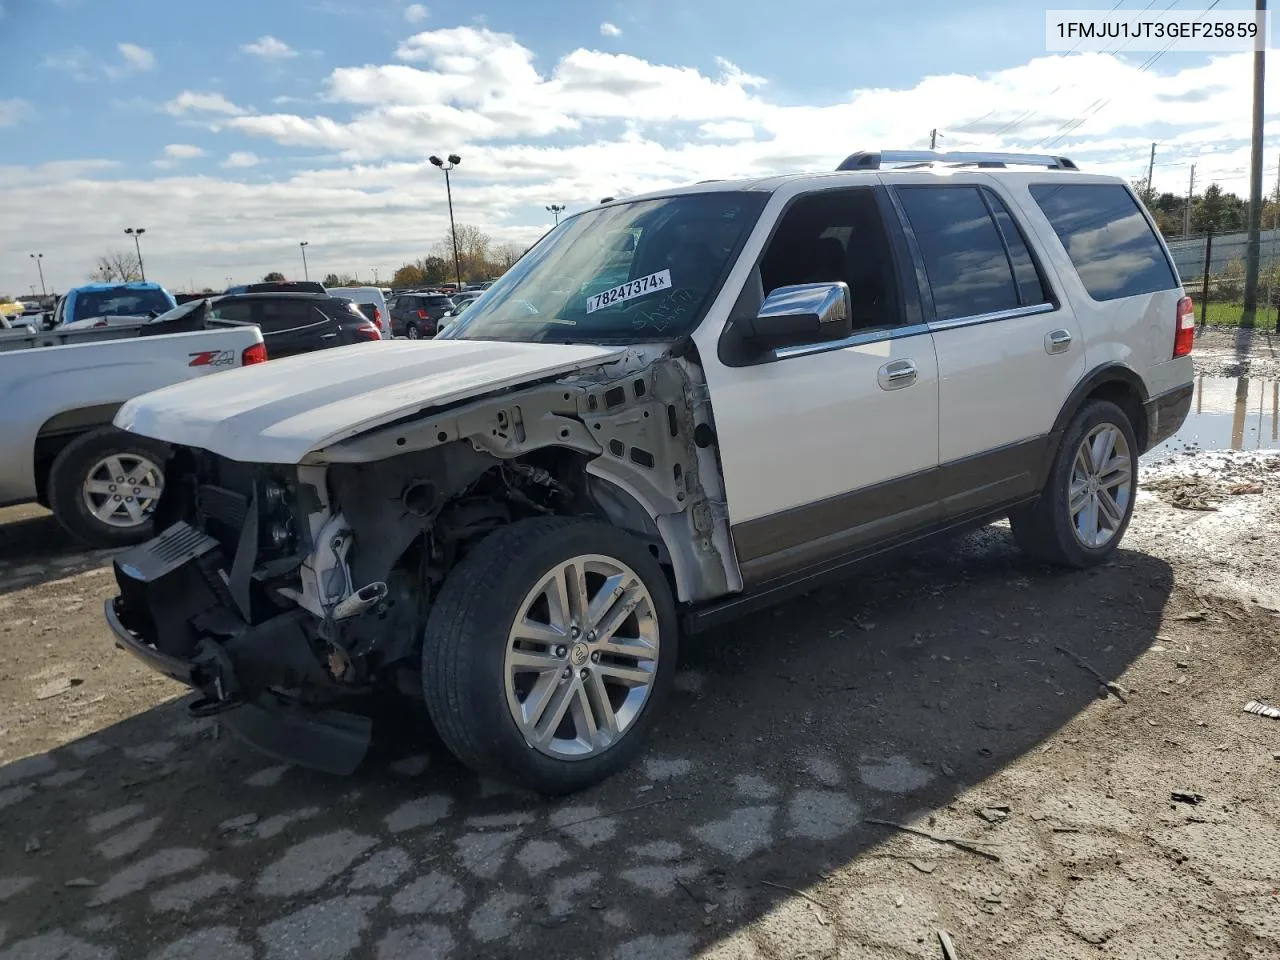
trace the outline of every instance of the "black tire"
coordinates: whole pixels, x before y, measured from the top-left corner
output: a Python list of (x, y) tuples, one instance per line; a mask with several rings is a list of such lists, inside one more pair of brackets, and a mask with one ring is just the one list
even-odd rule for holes
[(406, 329), (406, 336), (408, 339), (415, 340), (422, 339), (423, 337), (422, 331), (416, 322), (408, 322)]
[[(1104, 400), (1090, 400), (1083, 405), (1067, 427), (1040, 497), (1035, 503), (1012, 513), (1009, 517), (1013, 534), (1020, 548), (1032, 559), (1059, 566), (1082, 569), (1102, 563), (1118, 548), (1132, 516), (1138, 477), (1138, 448), (1133, 428), (1127, 415), (1119, 406)], [(1074, 462), (1080, 445), (1091, 432), (1107, 423), (1120, 430), (1128, 447), (1131, 473), (1129, 494), (1122, 511), (1122, 519), (1108, 540), (1100, 546), (1087, 546), (1076, 534), (1069, 508), (1069, 491)]]
[[(439, 735), (451, 753), (473, 770), (550, 796), (578, 791), (604, 780), (630, 763), (640, 750), (671, 684), (677, 656), (677, 621), (674, 603), (664, 572), (646, 548), (623, 530), (589, 519), (548, 517), (521, 521), (498, 530), (479, 543), (449, 575), (430, 612), (423, 645), (423, 685), (428, 710)], [(504, 665), (508, 635), (523, 600), (548, 571), (576, 556), (601, 553), (625, 564), (641, 579), (652, 599), (659, 632), (659, 653), (650, 694), (635, 719), (614, 744), (594, 756), (576, 760), (557, 759), (530, 747), (507, 707)]]
[(154, 536), (154, 522), (150, 517), (135, 526), (113, 526), (95, 517), (84, 500), (84, 485), (92, 469), (105, 458), (114, 455), (145, 457), (162, 470), (170, 451), (165, 444), (107, 426), (81, 435), (62, 449), (52, 464), (47, 485), (49, 505), (56, 518), (73, 537), (93, 547), (112, 548), (144, 542)]

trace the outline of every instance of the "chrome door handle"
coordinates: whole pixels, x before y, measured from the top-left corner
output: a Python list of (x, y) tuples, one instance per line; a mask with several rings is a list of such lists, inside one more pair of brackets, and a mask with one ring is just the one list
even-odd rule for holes
[(892, 361), (882, 366), (878, 373), (878, 383), (883, 390), (894, 390), (903, 388), (914, 384), (918, 377), (917, 367), (912, 360), (906, 359)]
[(1066, 352), (1069, 348), (1073, 340), (1072, 334), (1068, 330), (1062, 329), (1057, 329), (1049, 332), (1045, 338), (1045, 348), (1047, 353), (1052, 354), (1058, 354)]

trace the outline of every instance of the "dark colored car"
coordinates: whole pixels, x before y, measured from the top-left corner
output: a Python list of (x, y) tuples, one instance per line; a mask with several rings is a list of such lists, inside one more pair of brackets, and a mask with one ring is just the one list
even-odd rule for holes
[(418, 339), (435, 337), (441, 317), (453, 309), (454, 304), (451, 298), (442, 294), (415, 293), (401, 294), (390, 303), (392, 335)]
[(268, 357), (278, 359), (325, 348), (381, 339), (379, 331), (350, 300), (311, 293), (248, 293), (213, 297), (179, 306), (144, 326), (141, 335), (155, 335), (198, 330), (219, 322), (251, 323), (261, 328)]
[(327, 294), (326, 288), (320, 282), (300, 281), (271, 281), (232, 286), (225, 291), (227, 295), (249, 293), (298, 293)]

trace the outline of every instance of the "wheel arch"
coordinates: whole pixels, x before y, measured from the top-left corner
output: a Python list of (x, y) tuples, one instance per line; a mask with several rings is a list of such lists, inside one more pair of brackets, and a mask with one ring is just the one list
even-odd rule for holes
[(122, 403), (108, 403), (62, 411), (47, 419), (38, 430), (35, 438), (32, 460), (33, 473), (37, 494), (37, 502), (48, 507), (48, 491), (49, 473), (59, 453), (76, 438), (90, 431), (110, 426)]
[(1067, 427), (1085, 403), (1091, 400), (1106, 400), (1119, 406), (1127, 415), (1141, 451), (1147, 450), (1149, 428), (1144, 406), (1149, 397), (1145, 383), (1136, 371), (1122, 363), (1107, 363), (1092, 370), (1077, 384), (1060, 411), (1051, 433), (1053, 441), (1050, 445), (1042, 479), (1047, 472)]

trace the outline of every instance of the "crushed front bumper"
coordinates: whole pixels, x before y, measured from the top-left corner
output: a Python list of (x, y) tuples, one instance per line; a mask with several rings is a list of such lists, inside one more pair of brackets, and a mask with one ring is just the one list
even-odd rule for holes
[(220, 574), (225, 565), (217, 541), (181, 522), (152, 540), (117, 556), (114, 565), (120, 595), (105, 602), (105, 617), (119, 647), (135, 656), (152, 669), (201, 692), (188, 707), (195, 716), (218, 716), (234, 733), (266, 754), (290, 762), (341, 775), (353, 772), (368, 750), (372, 723), (367, 717), (305, 703), (292, 690), (327, 691), (335, 686), (316, 653), (309, 614), (299, 608), (250, 625), (230, 601)]

